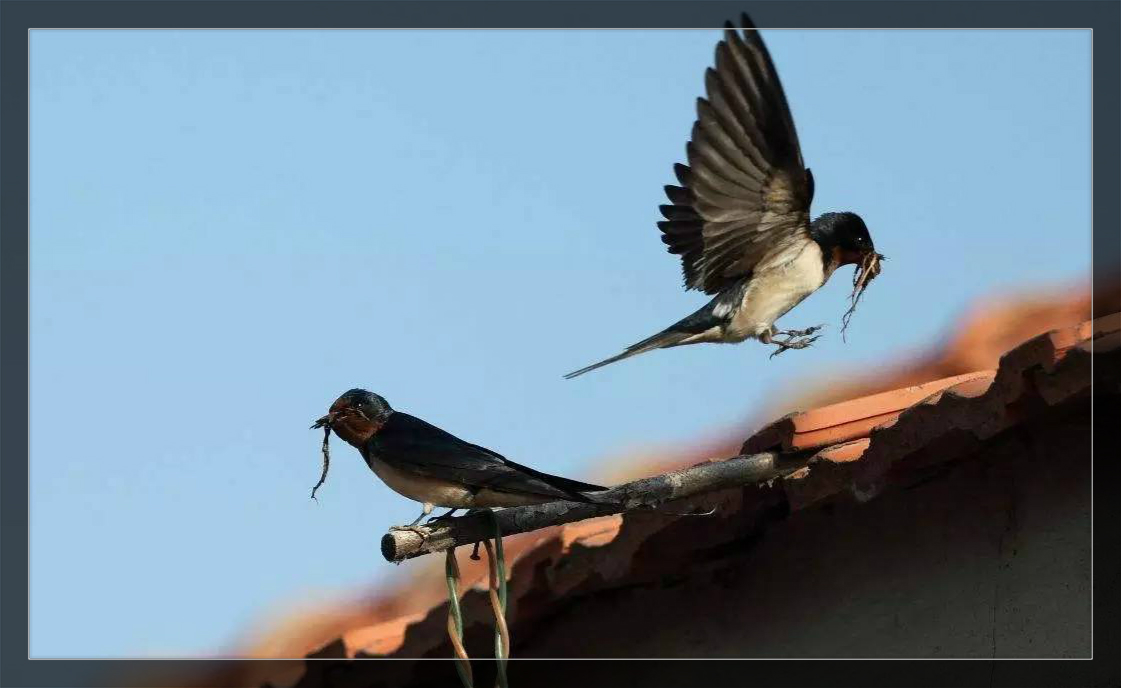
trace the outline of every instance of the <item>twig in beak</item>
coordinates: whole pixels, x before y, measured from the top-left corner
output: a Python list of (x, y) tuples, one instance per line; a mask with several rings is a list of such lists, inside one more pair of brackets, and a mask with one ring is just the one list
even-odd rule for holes
[(317, 502), (315, 494), (317, 490), (325, 481), (329, 467), (329, 439), (331, 430), (331, 426), (327, 416), (320, 419), (314, 427), (324, 427), (324, 436), (322, 446), (323, 463), (321, 476), (311, 492), (311, 498)]
[(843, 340), (847, 341), (845, 334), (851, 318), (862, 295), (868, 285), (880, 272), (880, 262), (886, 258), (877, 252), (869, 252), (863, 259), (858, 268), (854, 273), (853, 282), (853, 291), (850, 297), (851, 305), (843, 316), (841, 333)]

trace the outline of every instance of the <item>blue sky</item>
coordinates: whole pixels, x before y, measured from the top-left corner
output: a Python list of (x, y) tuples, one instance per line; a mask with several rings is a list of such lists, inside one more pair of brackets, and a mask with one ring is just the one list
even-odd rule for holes
[(684, 149), (717, 31), (588, 31), (34, 31), (31, 38), (31, 654), (36, 657), (182, 655), (216, 652), (279, 609), (308, 606), (409, 572), (382, 562), (377, 541), (388, 525), (413, 519), (417, 506), (377, 482), (354, 451), (336, 440), (331, 471), (316, 504), (307, 496), (320, 471), (319, 434), (307, 428), (341, 392), (358, 385), (379, 392), (395, 406), (536, 468), (593, 480), (597, 462), (636, 447), (684, 442), (738, 422), (783, 382), (879, 359), (927, 343), (978, 296), (1084, 278), (1090, 266), (1090, 35), (1088, 31), (765, 31), (817, 183), (813, 213), (850, 209), (862, 214), (889, 263), (865, 295), (844, 343), (838, 334), (851, 274), (848, 268), (781, 321), (787, 327), (831, 326), (813, 348), (768, 360), (769, 348), (754, 342), (654, 352), (567, 382), (561, 374), (614, 353), (701, 306), (704, 295), (682, 291), (679, 265), (659, 241), (657, 208)]

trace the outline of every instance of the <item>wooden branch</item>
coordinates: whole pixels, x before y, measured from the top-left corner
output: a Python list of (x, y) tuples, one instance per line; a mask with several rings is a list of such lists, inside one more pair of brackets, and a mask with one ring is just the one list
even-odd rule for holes
[[(649, 509), (664, 503), (696, 496), (734, 487), (761, 483), (787, 474), (805, 465), (805, 459), (781, 458), (776, 452), (765, 453), (738, 456), (728, 460), (707, 462), (685, 469), (634, 481), (594, 495), (596, 503), (560, 501), (537, 505), (500, 509), (493, 512), (504, 536), (616, 513)], [(477, 513), (438, 521), (414, 530), (392, 529), (383, 536), (381, 543), (382, 553), (386, 560), (397, 563), (408, 559), (458, 546), (471, 544), (493, 537), (493, 523), (489, 514)]]

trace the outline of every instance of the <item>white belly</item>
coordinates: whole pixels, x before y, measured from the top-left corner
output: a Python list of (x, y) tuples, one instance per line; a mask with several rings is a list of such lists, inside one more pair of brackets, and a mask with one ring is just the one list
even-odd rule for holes
[(729, 333), (738, 337), (757, 337), (770, 330), (774, 322), (823, 285), (828, 277), (825, 271), (821, 249), (815, 242), (807, 242), (799, 246), (792, 247), (761, 264), (746, 290), (741, 306), (729, 326)]
[(375, 457), (370, 457), (368, 464), (373, 471), (386, 485), (399, 494), (415, 501), (445, 508), (504, 507), (538, 504), (553, 500), (541, 497), (516, 495), (482, 489), (476, 492), (456, 483), (414, 474), (389, 465)]

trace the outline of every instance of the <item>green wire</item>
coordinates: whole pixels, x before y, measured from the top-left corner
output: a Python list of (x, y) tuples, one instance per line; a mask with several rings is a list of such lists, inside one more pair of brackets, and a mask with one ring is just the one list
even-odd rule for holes
[[(504, 553), (501, 529), (493, 510), (489, 510), (495, 534), (495, 550), (497, 569), (496, 573), (499, 584), (498, 593), (501, 611), (504, 617), (507, 609), (507, 583), (505, 570)], [(503, 648), (501, 634), (496, 631), (495, 642), (495, 649), (497, 664), (497, 681), (499, 688), (508, 688), (508, 682), (506, 672), (506, 658), (509, 653), (509, 648)]]
[[(463, 620), (457, 593), (458, 580), (457, 569), (454, 558), (454, 548), (447, 550), (446, 567), (446, 577), (449, 599), (449, 609), (452, 615), (458, 636), (461, 642), (463, 638)], [(494, 527), (495, 543), (496, 576), (499, 582), (498, 588), (499, 606), (504, 617), (505, 615), (508, 596), (504, 552), (501, 530), (497, 518), (492, 510), (488, 510)], [(508, 688), (505, 657), (508, 656), (509, 648), (503, 648), (501, 632), (496, 631), (495, 640), (495, 651), (497, 670), (497, 683), (499, 688)], [(456, 669), (465, 688), (472, 688), (471, 680), (462, 662), (456, 658)]]
[[(462, 643), (463, 637), (463, 621), (457, 593), (457, 584), (458, 578), (454, 555), (454, 547), (447, 550), (446, 565), (446, 576), (449, 598), (449, 607), (454, 620), (458, 637)], [(456, 669), (465, 688), (472, 688), (472, 684), (466, 668), (461, 660), (456, 658), (455, 663)]]

